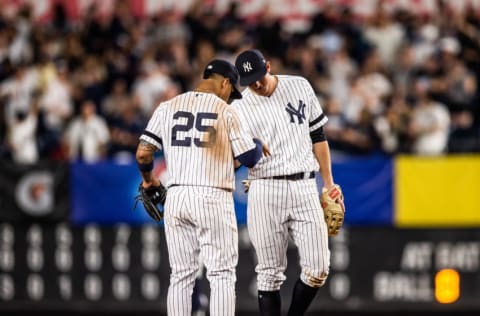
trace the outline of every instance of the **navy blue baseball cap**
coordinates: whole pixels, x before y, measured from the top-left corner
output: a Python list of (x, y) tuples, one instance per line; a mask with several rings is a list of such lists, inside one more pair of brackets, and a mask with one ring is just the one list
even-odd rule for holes
[(238, 72), (234, 65), (224, 60), (216, 59), (208, 63), (204, 70), (203, 79), (209, 78), (211, 74), (215, 73), (220, 75), (228, 79), (231, 83), (233, 87), (233, 90), (230, 96), (231, 99), (241, 99), (242, 95), (237, 87), (239, 76)]
[(243, 52), (236, 58), (235, 65), (239, 73), (240, 77), (240, 85), (247, 86), (263, 78), (267, 72), (266, 61), (264, 57), (260, 51), (256, 50), (248, 50)]

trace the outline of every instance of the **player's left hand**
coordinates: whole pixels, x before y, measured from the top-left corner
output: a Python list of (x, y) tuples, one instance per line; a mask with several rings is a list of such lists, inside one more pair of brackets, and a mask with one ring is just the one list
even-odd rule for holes
[(335, 184), (328, 189), (322, 188), (322, 194), (320, 200), (324, 213), (325, 221), (327, 225), (328, 231), (329, 236), (336, 236), (339, 232), (343, 224), (344, 220), (345, 207), (344, 204), (344, 198), (343, 194), (339, 185)]
[(158, 204), (165, 205), (167, 189), (158, 181), (158, 185), (151, 185), (145, 188), (143, 182), (141, 182), (138, 189), (139, 193), (135, 198), (135, 209), (138, 202), (142, 202), (143, 205), (149, 216), (157, 222), (163, 219), (163, 211), (159, 209)]

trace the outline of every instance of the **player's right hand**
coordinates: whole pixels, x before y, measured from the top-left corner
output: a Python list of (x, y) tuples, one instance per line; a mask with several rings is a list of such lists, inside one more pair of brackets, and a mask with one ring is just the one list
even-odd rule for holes
[(244, 179), (246, 180), (242, 180), (242, 183), (244, 187), (244, 193), (248, 193), (250, 187), (251, 181), (252, 180)]
[(151, 181), (145, 181), (145, 179), (144, 178), (141, 184), (143, 188), (157, 187), (161, 185), (161, 183), (159, 179), (155, 177), (152, 176), (151, 179)]

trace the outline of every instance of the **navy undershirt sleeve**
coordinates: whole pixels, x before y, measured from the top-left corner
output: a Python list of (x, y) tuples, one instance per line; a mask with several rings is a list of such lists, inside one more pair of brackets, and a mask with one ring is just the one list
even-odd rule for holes
[(322, 142), (327, 140), (325, 133), (324, 135), (323, 127), (321, 127), (316, 130), (309, 133), (313, 144), (315, 143)]
[(236, 157), (240, 162), (243, 165), (249, 168), (252, 168), (259, 161), (262, 156), (262, 144), (259, 140), (254, 138), (253, 140), (256, 144), (255, 148), (252, 149)]

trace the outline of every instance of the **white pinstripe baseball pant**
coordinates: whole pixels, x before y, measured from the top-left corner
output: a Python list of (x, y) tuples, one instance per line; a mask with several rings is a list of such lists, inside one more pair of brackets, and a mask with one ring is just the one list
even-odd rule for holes
[(279, 290), (281, 285), (286, 278), (284, 274), (287, 264), (286, 252), (288, 244), (288, 237), (291, 236), (299, 251), (301, 271), (301, 280), (306, 284), (316, 287), (323, 285), (329, 272), (330, 252), (328, 248), (328, 236), (322, 208), (320, 204), (317, 186), (315, 179), (301, 180), (284, 180), (258, 179), (251, 182), (248, 197), (247, 221), (249, 234), (256, 252), (258, 263), (256, 267), (258, 291), (274, 291)]
[(210, 187), (190, 186), (175, 186), (169, 188), (165, 208), (165, 230), (171, 270), (170, 283), (167, 298), (167, 311), (169, 316), (190, 316), (192, 308), (192, 294), (196, 275), (200, 265), (200, 261), (203, 261), (207, 270), (207, 278), (210, 284), (210, 316), (225, 316), (234, 315), (235, 309), (235, 289), (236, 275), (235, 271), (238, 260), (238, 232), (232, 193), (224, 190)]

